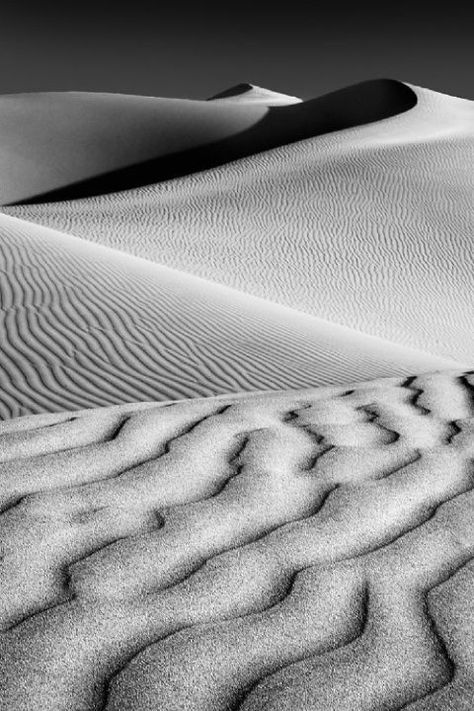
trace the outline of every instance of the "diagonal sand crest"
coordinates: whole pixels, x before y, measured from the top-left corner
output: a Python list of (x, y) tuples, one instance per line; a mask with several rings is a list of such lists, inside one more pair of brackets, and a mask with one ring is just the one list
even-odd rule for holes
[(397, 708), (424, 709), (467, 708), (472, 692), (473, 492), (474, 420), (473, 373), (447, 371), (403, 379), (393, 378), (354, 385), (160, 404), (21, 418), (0, 425), (2, 559), (0, 564), (1, 704), (12, 711), (148, 711), (308, 710)]
[(417, 369), (452, 367), (454, 362), (367, 336), (197, 278), (10, 217), (0, 216), (1, 301), (0, 380), (0, 416), (4, 418), (29, 413), (79, 409), (138, 400), (177, 399), (241, 391), (302, 387), (410, 372)]
[(269, 106), (274, 106), (289, 105), (297, 103), (301, 103), (302, 99), (297, 97), (273, 91), (254, 85), (246, 83), (242, 83), (234, 86), (209, 98), (208, 101), (244, 102), (259, 103)]

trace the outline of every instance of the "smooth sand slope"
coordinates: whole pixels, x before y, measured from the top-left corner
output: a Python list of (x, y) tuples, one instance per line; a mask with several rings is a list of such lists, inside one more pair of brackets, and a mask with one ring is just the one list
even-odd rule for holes
[(474, 669), (474, 532), (473, 528), (474, 374), (455, 371), (414, 378), (381, 380), (351, 386), (192, 401), (23, 418), (0, 424), (0, 497), (2, 541), (0, 569), (0, 707), (12, 711), (368, 711), (407, 709), (411, 711), (464, 711), (472, 707)]
[(417, 369), (453, 367), (451, 362), (364, 335), (203, 280), (1, 214), (0, 223), (0, 419), (35, 412), (78, 409), (132, 401), (177, 399), (231, 392), (345, 382), (363, 377), (409, 373)]
[[(418, 100), (415, 107), (392, 118), (294, 143), (194, 175), (132, 191), (72, 202), (20, 207), (8, 210), (16, 215), (160, 262), (350, 327), (446, 357), (472, 362), (474, 338), (471, 315), (474, 311), (474, 272), (472, 254), (473, 215), (474, 103), (413, 87)], [(273, 111), (296, 110), (309, 102)]]
[(391, 80), (373, 80), (309, 101), (297, 104), (292, 96), (278, 101), (275, 107), (273, 92), (265, 100), (260, 89), (250, 90), (248, 101), (195, 101), (109, 94), (67, 93), (40, 93), (0, 96), (0, 169), (1, 181), (0, 204), (81, 197), (124, 189), (184, 175), (277, 146), (326, 132), (381, 119), (411, 108), (417, 99), (407, 86)]
[(259, 103), (268, 106), (276, 106), (289, 105), (303, 102), (300, 98), (276, 92), (254, 85), (247, 83), (241, 83), (210, 97), (209, 101), (230, 102), (244, 102)]
[[(2, 176), (0, 204), (20, 202), (91, 179), (163, 156), (177, 154), (224, 140), (251, 127), (263, 117), (268, 109), (262, 105), (230, 105), (210, 102), (110, 94), (98, 94), (74, 92), (5, 95), (0, 97), (0, 172)], [(149, 183), (148, 176), (143, 180), (131, 180), (131, 184)], [(112, 181), (109, 188), (116, 189), (115, 185)]]

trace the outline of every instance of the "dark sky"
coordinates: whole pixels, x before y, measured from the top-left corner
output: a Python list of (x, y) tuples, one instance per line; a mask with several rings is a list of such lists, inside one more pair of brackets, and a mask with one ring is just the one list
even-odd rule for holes
[(257, 0), (237, 4), (194, 2), (191, 9), (181, 2), (144, 2), (129, 0), (124, 8), (123, 3), (63, 1), (62, 6), (43, 0), (28, 4), (3, 0), (0, 22), (0, 93), (68, 89), (133, 93), (160, 96), (204, 98), (237, 83), (246, 81), (307, 98), (365, 79), (379, 77), (396, 78), (443, 92), (474, 99), (473, 16), (468, 3), (432, 2), (429, 6), (416, 0), (406, 3), (380, 2), (376, 5), (353, 1), (348, 9), (344, 3), (328, 2), (274, 1), (272, 9)]

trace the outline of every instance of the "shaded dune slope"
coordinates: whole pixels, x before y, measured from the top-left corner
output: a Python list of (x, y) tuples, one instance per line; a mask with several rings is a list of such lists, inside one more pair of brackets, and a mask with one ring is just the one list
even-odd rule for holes
[(451, 362), (366, 336), (178, 272), (3, 215), (0, 219), (0, 418), (6, 418), (27, 413), (76, 409), (133, 401), (195, 397), (230, 392), (344, 382), (358, 378), (407, 373), (416, 369), (450, 367)]
[(474, 103), (414, 87), (418, 104), (410, 111), (385, 120), (284, 146), (202, 173), (132, 191), (78, 201), (11, 208), (10, 213), (198, 275), (347, 326), (446, 357), (472, 362), (474, 335), (471, 315), (474, 311), (474, 271), (472, 267), (474, 128)]
[(219, 398), (23, 418), (0, 424), (0, 524), (2, 532), (0, 571), (0, 704), (11, 711), (159, 711), (344, 711), (469, 709), (473, 692), (474, 496), (474, 378), (472, 372), (451, 371), (402, 379), (395, 378), (341, 387)]
[(416, 94), (402, 82), (384, 79), (368, 81), (306, 102), (272, 106), (264, 101), (196, 101), (104, 94), (65, 93), (10, 95), (0, 97), (0, 173), (2, 177), (1, 204), (9, 204), (71, 199), (123, 190), (196, 172), (281, 145), (324, 133), (378, 120), (406, 111), (416, 104)]

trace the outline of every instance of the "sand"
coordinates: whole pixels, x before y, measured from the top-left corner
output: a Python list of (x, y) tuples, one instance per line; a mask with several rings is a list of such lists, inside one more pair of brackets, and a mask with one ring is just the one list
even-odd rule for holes
[(201, 173), (131, 191), (79, 201), (13, 208), (9, 213), (200, 276), (349, 327), (441, 356), (472, 363), (474, 340), (471, 317), (474, 307), (474, 274), (471, 245), (473, 226), (474, 103), (412, 86), (417, 98), (416, 106), (391, 118), (293, 143)]
[(404, 379), (394, 378), (356, 385), (193, 400), (19, 418), (0, 425), (2, 558), (1, 562), (0, 643), (2, 650), (0, 694), (2, 708), (26, 711), (159, 711), (196, 711), (309, 709), (467, 709), (472, 699), (474, 554), (472, 458), (474, 454), (473, 375), (458, 370)]
[(252, 84), (245, 83), (241, 83), (223, 91), (209, 98), (208, 101), (258, 103), (267, 106), (278, 106), (295, 104), (303, 102), (300, 98), (266, 89)]
[(210, 102), (110, 94), (90, 94), (79, 91), (4, 95), (0, 97), (0, 170), (3, 177), (0, 198), (0, 204), (20, 202), (105, 174), (168, 155), (174, 155), (224, 140), (250, 128), (264, 116), (267, 110), (265, 106), (214, 104)]
[(11, 217), (0, 215), (0, 270), (1, 329), (0, 350), (0, 419), (49, 411), (71, 410), (135, 401), (180, 399), (231, 392), (312, 386), (396, 374), (402, 375), (424, 369), (453, 367), (454, 362), (371, 337), (198, 278)]
[[(306, 102), (278, 101), (277, 107), (265, 101), (196, 101), (110, 94), (92, 94), (77, 92), (21, 94), (0, 96), (0, 172), (4, 177), (0, 193), (0, 204), (8, 204), (76, 198), (126, 189), (193, 173), (284, 144), (297, 141), (323, 133), (382, 119), (409, 109), (417, 102), (414, 92), (402, 83), (389, 80), (372, 80)], [(261, 89), (252, 93), (262, 95)]]
[(2, 176), (0, 240), (0, 708), (10, 711), (257, 711), (469, 711), (474, 693), (474, 526), (474, 455), (473, 282), (471, 258), (473, 103), (382, 79), (306, 102), (244, 83), (203, 102), (77, 93), (0, 97), (0, 172)]

